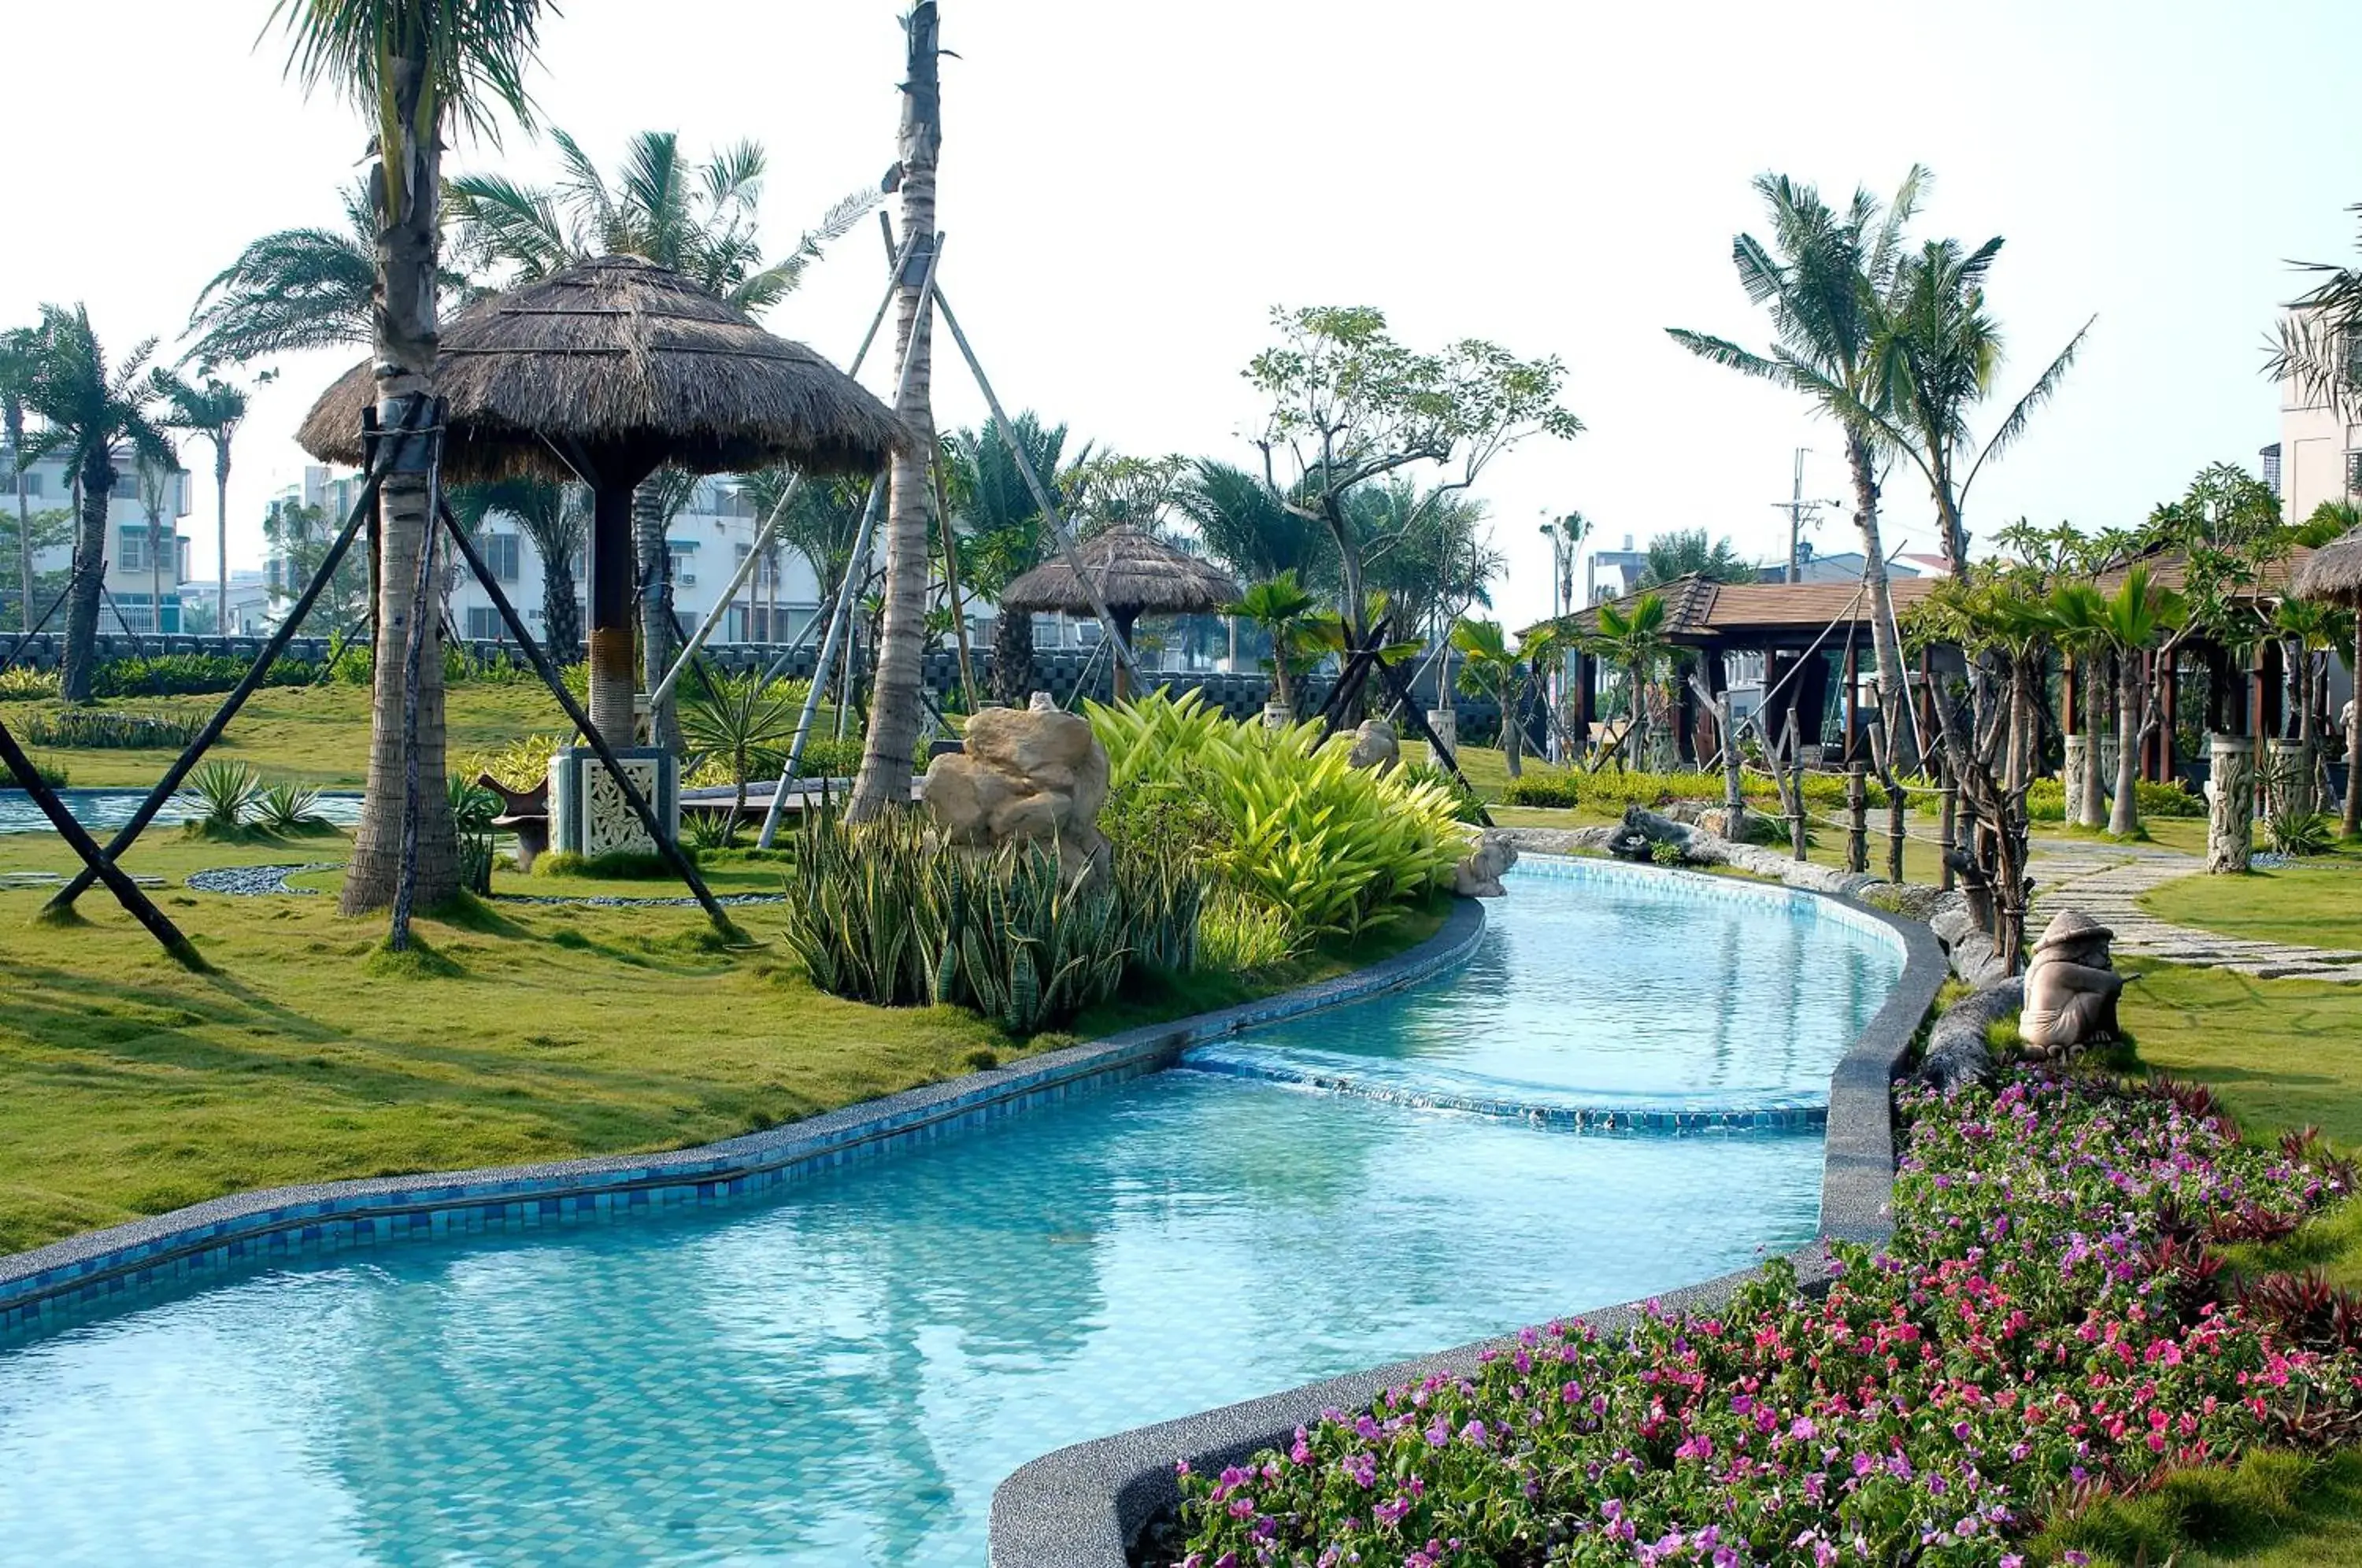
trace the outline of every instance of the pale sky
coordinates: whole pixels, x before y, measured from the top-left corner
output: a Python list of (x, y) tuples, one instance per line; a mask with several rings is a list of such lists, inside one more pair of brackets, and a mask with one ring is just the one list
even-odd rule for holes
[[(1251, 457), (1259, 407), (1241, 375), (1277, 304), (1376, 304), (1414, 346), (1474, 335), (1567, 363), (1566, 403), (1589, 427), (1571, 444), (1534, 443), (1499, 460), (1480, 486), (1513, 570), (1496, 596), (1514, 624), (1548, 608), (1542, 513), (1581, 509), (1606, 542), (1702, 525), (1762, 559), (1783, 553), (1792, 449), (1808, 445), (1807, 494), (1845, 492), (1838, 439), (1789, 395), (1695, 360), (1662, 335), (1671, 325), (1763, 340), (1727, 262), (1732, 234), (1762, 225), (1749, 179), (1779, 170), (1843, 196), (1858, 182), (1888, 193), (1915, 160), (1937, 174), (1916, 233), (2008, 239), (1988, 295), (2012, 350), (1987, 426), (2089, 315), (2100, 321), (2062, 395), (1969, 497), (1970, 526), (1983, 535), (2021, 514), (2095, 527), (2134, 522), (2210, 460), (2247, 462), (2277, 434), (2277, 396), (2258, 370), (2275, 305), (2297, 287), (2287, 259), (2352, 260), (2362, 164), (2340, 72), (2362, 42), (2362, 8), (2346, 0), (2013, 0), (1970, 8), (1900, 4), (1371, 4), (1205, 0), (1180, 8), (1058, 0), (944, 0), (945, 141), (942, 169), (943, 282), (1003, 396), (1119, 451)], [(366, 134), (350, 105), (287, 83), (267, 0), (21, 0), (8, 7), (6, 105), (21, 179), (0, 214), (0, 323), (31, 319), (39, 303), (85, 301), (109, 347), (180, 332), (201, 284), (263, 231), (338, 220), (337, 193), (359, 166)], [(771, 151), (765, 231), (782, 245), (840, 193), (876, 180), (893, 158), (901, 44), (897, 0), (566, 0), (546, 24), (539, 109), (609, 164), (635, 129), (678, 129), (691, 151), (751, 136)], [(290, 435), (312, 399), (357, 353), (288, 358), (239, 438), (230, 505), (232, 564), (259, 564), (263, 505), (305, 461)], [(883, 265), (872, 230), (841, 245), (767, 323), (843, 363), (874, 305)], [(1888, 543), (1932, 548), (1925, 489), (1901, 467), (1887, 482)], [(513, 131), (501, 149), (463, 144), (448, 167), (548, 174), (547, 145)], [(973, 424), (983, 409), (942, 346), (937, 421)], [(197, 575), (214, 571), (211, 486), (191, 523)], [(1843, 521), (1822, 525), (1823, 549), (1849, 547)]]

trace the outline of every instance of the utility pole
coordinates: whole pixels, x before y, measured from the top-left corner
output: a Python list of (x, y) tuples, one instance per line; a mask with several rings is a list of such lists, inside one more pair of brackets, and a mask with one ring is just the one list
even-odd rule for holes
[(1812, 448), (1794, 448), (1791, 500), (1773, 503), (1775, 509), (1787, 511), (1791, 519), (1785, 581), (1792, 584), (1801, 581), (1801, 535), (1804, 527), (1816, 524), (1823, 506), (1842, 506), (1842, 502), (1805, 499), (1803, 492), (1805, 458)]

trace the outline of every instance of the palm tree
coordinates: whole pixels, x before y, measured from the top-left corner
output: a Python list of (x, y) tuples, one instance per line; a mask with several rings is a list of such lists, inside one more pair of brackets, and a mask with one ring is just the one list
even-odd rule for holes
[(209, 281), (198, 297), (187, 331), (193, 339), (185, 359), (203, 365), (237, 364), (272, 354), (370, 341), (372, 302), (377, 284), (376, 217), (368, 182), (360, 182), (341, 193), (346, 223), (342, 228), (306, 227), (275, 231), (248, 244), (233, 263)]
[(1277, 704), (1292, 721), (1295, 715), (1294, 667), (1303, 649), (1308, 623), (1318, 606), (1318, 599), (1301, 585), (1293, 569), (1247, 587), (1239, 601), (1223, 608), (1224, 614), (1245, 620), (1264, 629), (1271, 638), (1273, 649), (1272, 662)]
[(1199, 458), (1178, 496), (1178, 508), (1196, 526), (1207, 554), (1243, 580), (1257, 580), (1292, 570), (1300, 583), (1318, 586), (1333, 577), (1335, 550), (1324, 526), (1289, 511), (1264, 479), (1231, 464)]
[[(431, 394), (438, 334), (440, 160), (447, 133), (462, 126), (491, 135), (497, 105), (522, 121), (529, 116), (524, 77), (534, 54), (542, 0), (278, 0), (272, 18), (284, 24), (293, 42), (290, 65), (309, 89), (325, 83), (356, 100), (370, 128), (375, 158), (369, 178), (372, 265), (371, 344), (381, 420), (398, 425), (414, 400)], [(398, 459), (381, 490), (380, 570), (371, 750), (363, 811), (340, 902), (347, 914), (397, 904), (394, 941), (407, 943), (405, 897), (431, 907), (458, 891), (456, 836), (446, 791), (425, 786), (445, 778), (442, 663), (433, 627), (413, 625), (416, 584), (433, 546), (427, 474)], [(423, 644), (414, 666), (408, 656), (414, 634)]]
[(2087, 749), (2085, 765), (2077, 784), (2077, 797), (2069, 802), (2068, 820), (2077, 825), (2099, 827), (2106, 807), (2097, 742), (2106, 716), (2106, 682), (2101, 676), (2111, 643), (2106, 625), (2105, 597), (2085, 581), (2068, 581), (2053, 587), (2047, 607), (2054, 641), (2076, 662), (2084, 705), (2083, 730)]
[(1458, 621), (1450, 633), (1451, 645), (1464, 657), (1459, 679), (1461, 691), (1472, 696), (1490, 696), (1498, 702), (1501, 717), (1500, 741), (1508, 775), (1514, 778), (1521, 776), (1522, 727), (1519, 719), (1528, 677), (1516, 651), (1511, 650), (1501, 624), (1489, 619)]
[(216, 495), (217, 624), (227, 626), (226, 489), (231, 469), (231, 447), (235, 435), (248, 409), (246, 391), (208, 375), (201, 385), (193, 385), (170, 370), (160, 369), (155, 375), (156, 392), (170, 403), (165, 422), (171, 428), (185, 430), (206, 438), (214, 445)]
[(141, 341), (111, 370), (84, 307), (64, 308), (45, 304), (25, 404), (45, 425), (23, 448), (19, 462), (62, 451), (80, 489), (80, 513), (69, 599), (61, 694), (68, 701), (87, 701), (90, 693), (105, 565), (109, 502), (119, 476), (115, 462), (117, 447), (128, 447), (135, 463), (172, 467), (176, 460), (153, 403), (148, 362), (157, 344), (153, 338)]
[(1647, 550), (1647, 561), (1638, 583), (1642, 588), (1661, 586), (1683, 576), (1694, 575), (1716, 583), (1753, 582), (1759, 580), (1759, 569), (1739, 558), (1727, 536), (1710, 541), (1706, 529), (1676, 530), (1652, 537)]
[[(870, 481), (849, 479), (796, 484), (794, 470), (777, 467), (743, 477), (739, 485), (758, 516), (779, 515), (775, 538), (804, 558), (813, 570), (823, 615), (833, 603), (851, 564)], [(774, 629), (773, 640), (785, 641)]]
[(34, 551), (25, 470), (25, 402), (37, 362), (39, 335), (35, 328), (20, 327), (0, 331), (0, 432), (4, 432), (8, 447), (17, 516), (17, 533), (19, 560), (22, 628), (28, 634), (34, 624)]
[(1645, 768), (1648, 734), (1648, 696), (1655, 668), (1671, 648), (1665, 634), (1666, 602), (1660, 593), (1643, 592), (1628, 612), (1612, 602), (1599, 605), (1595, 634), (1589, 639), (1594, 653), (1620, 666), (1626, 673), (1630, 708), (1624, 754), (1629, 764)]
[(1858, 189), (1842, 215), (1830, 208), (1814, 187), (1766, 173), (1754, 182), (1773, 224), (1771, 246), (1743, 232), (1733, 242), (1733, 260), (1749, 299), (1771, 309), (1775, 340), (1768, 353), (1756, 353), (1719, 337), (1671, 328), (1674, 340), (1716, 363), (1801, 392), (1844, 429), (1873, 621), (1872, 638), (1888, 734), (1897, 738), (1903, 772), (1916, 767), (1900, 721), (1906, 689), (1877, 515), (1879, 490), (1875, 456), (1890, 392), (1880, 374), (1876, 351), (1899, 275), (1903, 229), (1915, 211), (1926, 171), (1915, 164), (1884, 212), (1874, 195)]
[(2004, 241), (1997, 236), (1967, 254), (1955, 240), (1930, 241), (1899, 268), (1893, 299), (1877, 345), (1881, 377), (1887, 382), (1892, 414), (1878, 416), (1890, 443), (1911, 458), (1928, 482), (1944, 534), (1944, 553), (1955, 576), (1966, 571), (1968, 537), (1960, 514), (1969, 490), (1984, 465), (2022, 436), (2033, 411), (2055, 393), (2092, 327), (2089, 320), (1998, 425), (1980, 450), (1967, 429), (1967, 412), (1989, 394), (2001, 355), (2001, 334), (1984, 306), (1983, 281)]
[[(1039, 475), (1058, 476), (1068, 432), (1066, 425), (1044, 425), (1037, 414), (1027, 410), (1012, 417), (1005, 438), (998, 424), (951, 432), (941, 442), (946, 488), (966, 538), (961, 558), (965, 584), (975, 595), (995, 601), (1010, 581), (1042, 563), (1043, 526), (1040, 509), (1008, 445), (1011, 437)], [(1021, 704), (1031, 689), (1033, 651), (1032, 616), (1003, 613), (995, 620), (992, 687), (996, 701)], [(1076, 460), (1087, 458), (1087, 445)]]
[[(889, 524), (884, 565), (884, 607), (864, 757), (846, 813), (854, 821), (872, 819), (890, 807), (907, 807), (919, 727), (933, 504), (931, 469), (936, 443), (931, 403), (931, 325), (933, 302), (925, 282), (932, 267), (905, 265), (897, 290), (897, 361), (902, 368), (897, 414), (910, 437), (892, 456), (885, 515)], [(919, 0), (903, 18), (907, 45), (898, 169), (902, 235), (913, 259), (931, 254), (936, 237), (936, 171), (941, 142), (938, 15), (934, 0)]]
[(586, 545), (590, 517), (589, 494), (586, 488), (534, 476), (520, 476), (451, 488), (450, 498), (455, 515), (472, 536), (488, 515), (497, 512), (511, 516), (534, 545), (543, 568), (543, 629), (545, 644), (557, 658), (568, 659), (582, 642), (581, 614), (574, 575), (574, 560)]
[(745, 813), (746, 780), (758, 767), (767, 777), (784, 765), (786, 746), (799, 723), (802, 695), (790, 681), (765, 679), (759, 670), (738, 675), (711, 675), (700, 666), (684, 682), (683, 732), (689, 745), (705, 754), (721, 758), (730, 769), (734, 791), (726, 843)]
[(2137, 757), (2147, 724), (2147, 694), (2144, 655), (2156, 646), (2181, 618), (2182, 605), (2179, 595), (2153, 582), (2146, 565), (2129, 567), (2118, 591), (2105, 601), (2102, 622), (2118, 664), (2118, 752), (2114, 797), (2107, 829), (2113, 836), (2130, 836), (2138, 827), (2138, 812), (2135, 784)]

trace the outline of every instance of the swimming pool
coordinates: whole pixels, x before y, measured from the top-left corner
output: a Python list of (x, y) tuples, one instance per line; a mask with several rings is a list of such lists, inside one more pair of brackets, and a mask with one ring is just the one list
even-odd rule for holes
[[(1606, 1134), (1423, 1103), (1437, 1087), (1643, 1102), (1788, 1090), (1828, 1073), (1902, 969), (1891, 935), (1826, 901), (1615, 867), (1521, 869), (1472, 964), (1414, 990), (1257, 1032), (1213, 1050), (1321, 1051), (1385, 1080), (1348, 1092), (1186, 1066), (792, 1184), (738, 1209), (678, 1209), (568, 1232), (390, 1247), (256, 1272), (28, 1341), (0, 1353), (0, 1538), (41, 1562), (982, 1563), (990, 1490), (1018, 1463), (1059, 1445), (1725, 1272), (1814, 1233), (1821, 1176), (1819, 1138), (1786, 1128), (1680, 1136)], [(1717, 1031), (1728, 980), (1748, 994), (1741, 1027)], [(1794, 995), (1777, 984), (1792, 961), (1808, 971)]]
[[(127, 823), (147, 795), (144, 790), (67, 789), (57, 792), (75, 819), (95, 833), (116, 830)], [(25, 832), (53, 832), (52, 824), (25, 790), (0, 788), (0, 834)], [(362, 801), (359, 793), (321, 794), (314, 805), (315, 813), (330, 822), (348, 826), (358, 823)], [(185, 793), (168, 800), (153, 819), (158, 825), (178, 823), (202, 812)]]

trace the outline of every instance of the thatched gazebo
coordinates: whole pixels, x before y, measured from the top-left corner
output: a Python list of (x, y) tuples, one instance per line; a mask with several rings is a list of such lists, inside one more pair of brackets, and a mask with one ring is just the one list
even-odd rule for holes
[[(636, 572), (630, 516), (635, 488), (668, 461), (695, 473), (742, 471), (784, 463), (819, 473), (875, 473), (904, 433), (890, 409), (810, 348), (771, 335), (743, 312), (679, 274), (634, 256), (596, 258), (464, 308), (442, 328), (434, 387), (447, 405), (443, 475), (454, 483), (524, 474), (583, 480), (593, 491), (589, 645), (592, 723), (615, 745), (631, 744), (635, 684), (632, 607)], [(298, 431), (298, 441), (316, 458), (357, 465), (362, 460), (363, 415), (377, 398), (370, 363), (360, 362), (321, 396)]]
[[(1116, 624), (1110, 630), (1130, 648), (1134, 624), (1142, 614), (1178, 615), (1217, 613), (1241, 596), (1236, 582), (1206, 560), (1183, 553), (1131, 526), (1116, 526), (1079, 543), (1075, 558), (1090, 580), (1087, 586), (1062, 555), (1012, 580), (999, 599), (1003, 613), (1063, 613), (1078, 615), (1097, 613), (1087, 587), (1095, 584)], [(1115, 693), (1119, 701), (1129, 695), (1128, 671), (1121, 658), (1116, 661)]]
[(2355, 529), (2314, 549), (2291, 581), (2290, 591), (2300, 598), (2340, 604), (2357, 612), (2353, 656), (2356, 690), (2345, 733), (2347, 776), (2342, 816), (2342, 832), (2350, 837), (2362, 830), (2362, 529)]

